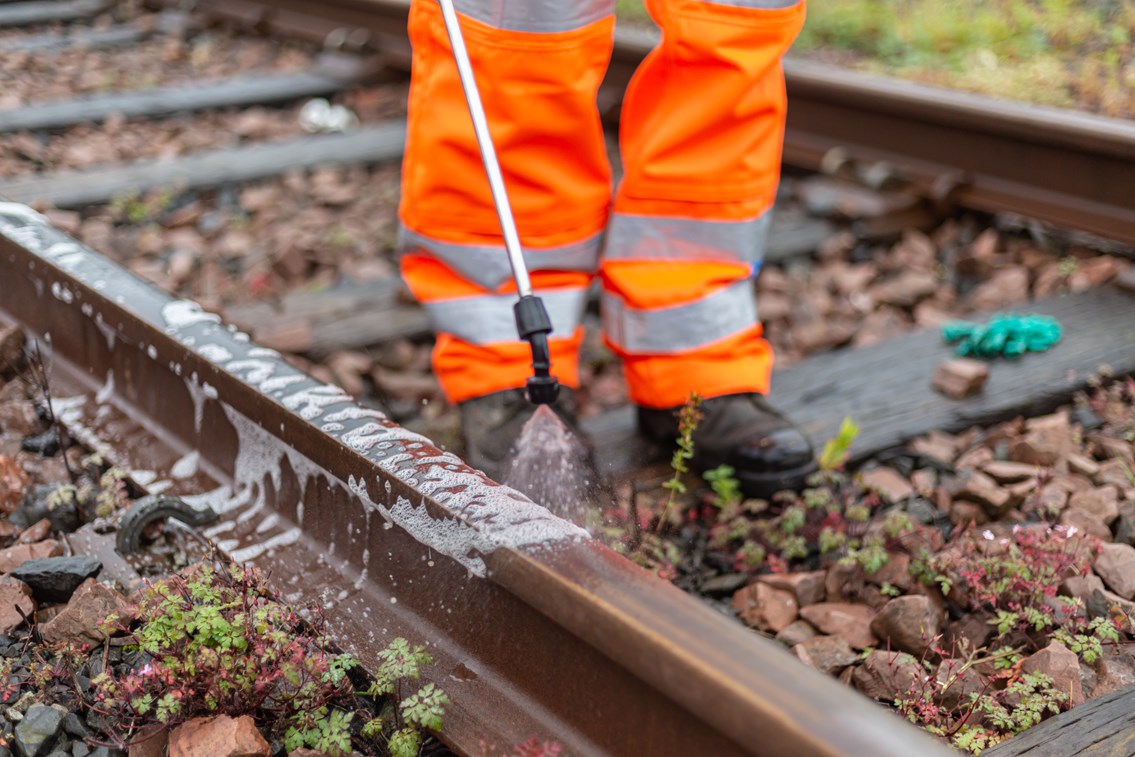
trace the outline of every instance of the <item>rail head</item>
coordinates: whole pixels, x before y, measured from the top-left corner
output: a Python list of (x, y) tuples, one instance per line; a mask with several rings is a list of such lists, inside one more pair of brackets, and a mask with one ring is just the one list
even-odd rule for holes
[[(611, 552), (585, 533), (370, 409), (357, 405), (338, 388), (321, 384), (188, 301), (172, 299), (61, 232), (25, 206), (0, 203), (0, 312), (50, 340), (57, 372), (77, 396), (66, 401), (69, 418), (97, 445), (110, 429), (123, 441), (128, 423), (150, 428), (145, 444), (119, 444), (129, 463), (150, 469), (169, 491), (189, 495), (202, 492), (224, 520), (210, 531), (232, 556), (265, 567), (286, 597), (295, 602), (318, 600), (327, 609), (335, 639), (369, 665), (394, 634), (428, 641), (438, 663), (431, 675), (454, 700), (444, 736), (459, 751), (473, 755), (486, 740), (505, 748), (535, 735), (558, 740), (573, 754), (935, 755), (948, 752), (917, 729), (822, 674), (802, 666), (775, 643), (759, 637)], [(199, 456), (193, 475), (178, 479), (171, 471), (191, 453)], [(96, 392), (113, 413), (93, 406)]]

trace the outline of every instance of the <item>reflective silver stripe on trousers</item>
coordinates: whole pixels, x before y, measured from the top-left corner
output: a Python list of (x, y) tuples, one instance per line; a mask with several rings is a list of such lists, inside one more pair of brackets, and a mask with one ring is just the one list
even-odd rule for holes
[(655, 309), (637, 309), (629, 307), (616, 295), (604, 291), (601, 301), (602, 323), (604, 331), (609, 339), (628, 354), (672, 354), (686, 352), (728, 337), (754, 325), (757, 321), (756, 299), (752, 279), (745, 279), (725, 287), (699, 300), (678, 306)]
[(496, 28), (511, 31), (541, 33), (550, 33), (572, 31), (612, 15), (615, 9), (615, 0), (455, 0), (455, 7), (459, 12)]
[[(513, 277), (504, 245), (470, 245), (440, 241), (402, 226), (399, 232), (398, 249), (400, 253), (420, 253), (435, 258), (463, 277), (487, 289), (494, 289)], [(529, 272), (553, 270), (595, 273), (603, 234), (597, 234), (587, 240), (563, 246), (522, 251)]]
[(779, 9), (792, 7), (797, 5), (805, 0), (701, 0), (710, 4), (726, 5), (737, 7), (759, 9)]
[[(517, 300), (516, 294), (502, 295), (486, 295), (437, 301), (423, 304), (436, 332), (448, 333), (473, 344), (484, 345), (519, 341), (513, 307)], [(535, 290), (534, 294), (543, 300), (553, 325), (553, 338), (570, 336), (581, 322), (586, 302), (587, 288), (571, 289)]]
[(656, 259), (694, 261), (718, 261), (743, 262), (758, 266), (764, 255), (772, 214), (770, 210), (756, 218), (740, 221), (712, 221), (673, 217), (640, 216), (621, 213), (613, 214), (609, 222), (604, 254), (607, 259)]

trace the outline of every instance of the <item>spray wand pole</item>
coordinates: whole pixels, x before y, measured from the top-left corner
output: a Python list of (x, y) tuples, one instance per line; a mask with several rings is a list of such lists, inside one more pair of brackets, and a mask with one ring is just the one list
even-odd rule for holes
[(542, 300), (534, 295), (499, 163), (489, 130), (485, 113), (454, 5), (452, 0), (439, 0), (449, 39), (501, 227), (505, 246), (519, 297), (514, 309), (519, 338), (529, 343), (532, 354), (534, 375), (527, 380), (526, 387), (529, 401), (535, 404), (552, 404), (558, 395), (559, 383), (550, 373), (551, 364), (548, 337), (552, 330), (550, 318)]

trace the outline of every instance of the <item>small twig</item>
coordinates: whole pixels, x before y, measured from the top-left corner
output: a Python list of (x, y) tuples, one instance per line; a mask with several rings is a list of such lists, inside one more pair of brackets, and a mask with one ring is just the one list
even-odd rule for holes
[(33, 340), (27, 348), (29, 363), (29, 371), (37, 387), (44, 397), (45, 405), (45, 412), (48, 418), (49, 426), (55, 433), (58, 440), (62, 459), (69, 478), (72, 484), (78, 484), (78, 473), (72, 469), (67, 453), (68, 444), (66, 432), (54, 412), (49, 375), (48, 369), (38, 342)]
[(34, 619), (34, 611), (30, 618), (19, 605), (13, 604), (13, 607), (21, 617), (30, 627), (30, 639), (36, 644), (42, 644), (43, 640), (38, 630), (37, 624)]

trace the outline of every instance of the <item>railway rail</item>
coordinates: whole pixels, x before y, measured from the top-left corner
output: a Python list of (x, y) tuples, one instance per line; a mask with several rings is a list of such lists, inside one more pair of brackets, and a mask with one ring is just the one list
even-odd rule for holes
[[(84, 443), (135, 470), (152, 471), (165, 490), (222, 512), (222, 522), (208, 530), (230, 555), (266, 567), (285, 596), (296, 602), (317, 601), (327, 608), (336, 641), (369, 665), (392, 636), (428, 640), (437, 663), (431, 676), (452, 696), (443, 738), (460, 754), (481, 754), (486, 744), (505, 749), (532, 736), (557, 740), (572, 754), (935, 755), (946, 751), (919, 731), (791, 658), (781, 647), (752, 633), (621, 558), (578, 529), (468, 468), (459, 459), (305, 374), (189, 301), (170, 298), (66, 235), (24, 204), (0, 203), (0, 322), (16, 322), (50, 345), (63, 418)], [(1135, 242), (1135, 151), (1135, 130), (1129, 124), (1000, 104), (793, 63), (787, 68), (793, 103), (785, 161), (812, 169), (829, 163), (837, 147), (846, 161), (889, 162), (934, 202), (1034, 216), (1125, 242)], [(199, 0), (194, 11), (275, 34), (302, 36), (376, 55), (382, 65), (405, 68), (409, 60), (404, 1), (338, 0), (330, 3)], [(613, 115), (622, 83), (650, 45), (649, 36), (620, 34), (602, 103)], [(891, 117), (902, 115), (901, 139), (893, 137)]]
[[(290, 601), (321, 601), (338, 642), (369, 665), (391, 635), (430, 640), (438, 681), (453, 699), (444, 737), (460, 753), (475, 754), (482, 743), (516, 744), (534, 735), (559, 740), (571, 754), (933, 755), (942, 751), (929, 737), (815, 671), (804, 669), (775, 643), (754, 635), (590, 539), (586, 533), (466, 466), (459, 459), (354, 402), (340, 389), (317, 382), (188, 301), (171, 299), (57, 230), (29, 207), (10, 203), (0, 206), (0, 278), (5, 284), (0, 313), (50, 343), (62, 416), (81, 441), (136, 470), (153, 471), (173, 492), (223, 512), (223, 523), (208, 530), (233, 557), (265, 567)], [(188, 457), (198, 461), (193, 475), (177, 479), (174, 468)]]

